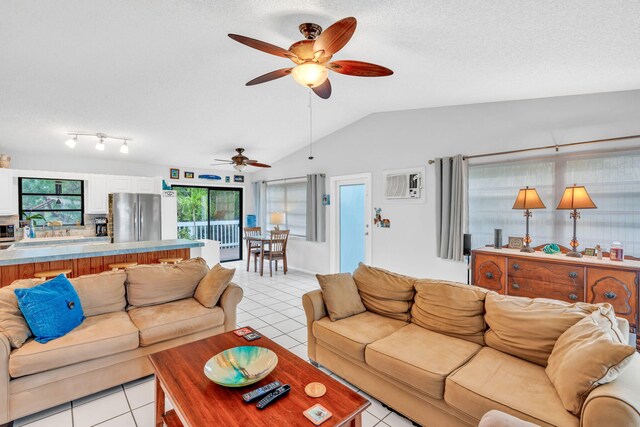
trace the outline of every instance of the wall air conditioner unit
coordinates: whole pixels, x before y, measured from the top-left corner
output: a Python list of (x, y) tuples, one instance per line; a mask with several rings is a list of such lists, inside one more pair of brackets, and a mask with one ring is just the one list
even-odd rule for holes
[(406, 171), (390, 171), (385, 173), (384, 181), (385, 183), (385, 198), (396, 200), (400, 199), (417, 200), (423, 200), (423, 172), (419, 170), (414, 170)]

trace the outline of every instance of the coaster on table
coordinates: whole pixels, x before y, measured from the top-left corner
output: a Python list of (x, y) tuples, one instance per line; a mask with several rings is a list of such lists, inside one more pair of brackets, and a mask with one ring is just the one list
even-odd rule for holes
[(305, 386), (305, 392), (309, 397), (313, 397), (315, 398), (323, 396), (326, 392), (326, 387), (324, 384), (317, 382), (313, 382), (308, 384)]
[(240, 328), (233, 331), (234, 333), (235, 334), (240, 337), (248, 334), (254, 332), (250, 329), (248, 328)]
[(244, 338), (248, 341), (252, 341), (258, 339), (262, 337), (259, 333), (253, 331), (245, 335), (243, 335), (243, 339)]
[(332, 413), (330, 412), (320, 404), (317, 404), (303, 412), (304, 416), (317, 426), (321, 424), (332, 416)]

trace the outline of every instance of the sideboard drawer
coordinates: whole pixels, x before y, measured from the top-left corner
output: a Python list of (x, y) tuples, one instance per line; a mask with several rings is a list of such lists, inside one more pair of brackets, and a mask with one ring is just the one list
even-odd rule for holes
[(474, 254), (473, 283), (478, 286), (495, 291), (501, 294), (505, 294), (505, 286), (506, 274), (504, 274), (505, 262), (505, 258), (504, 257), (479, 254)]
[(584, 275), (585, 267), (578, 265), (564, 265), (564, 264), (509, 258), (508, 263), (508, 273), (510, 277), (517, 277), (532, 278), (544, 282), (559, 284), (566, 284), (572, 286), (584, 287)]
[(638, 292), (636, 282), (637, 273), (633, 271), (629, 271), (601, 268), (589, 268), (587, 280), (587, 302), (592, 303), (601, 303), (605, 302), (611, 304), (614, 308), (618, 316), (626, 318), (634, 328), (638, 326)]
[(561, 300), (569, 302), (580, 302), (584, 301), (585, 294), (583, 285), (573, 285), (545, 282), (532, 278), (518, 277), (508, 276), (507, 295), (535, 298), (545, 298)]

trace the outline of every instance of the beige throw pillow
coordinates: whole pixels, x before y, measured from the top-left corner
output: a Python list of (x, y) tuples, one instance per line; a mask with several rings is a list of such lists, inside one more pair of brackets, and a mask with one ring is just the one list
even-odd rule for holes
[(569, 328), (598, 309), (598, 305), (582, 303), (569, 304), (561, 301), (538, 298), (534, 299), (500, 295), (494, 292), (489, 292), (486, 297), (485, 304), (485, 320), (490, 328), (485, 334), (486, 345), (501, 351), (543, 366), (547, 366), (547, 360), (557, 339)]
[(125, 310), (126, 305), (125, 292), (125, 282), (128, 274), (123, 270), (109, 271), (98, 274), (87, 275), (69, 279), (78, 294), (83, 308), (84, 315), (88, 317), (103, 314)]
[(14, 290), (20, 288), (31, 288), (39, 284), (43, 283), (43, 279), (23, 279), (12, 282), (9, 286), (0, 288), (0, 330), (8, 339), (13, 348), (20, 348), (23, 344), (32, 334), (30, 329), (19, 308), (16, 296), (15, 297)]
[(415, 293), (414, 286), (416, 279), (412, 277), (402, 275), (379, 268), (373, 267), (360, 263), (358, 267), (353, 274), (353, 279), (357, 286), (362, 302), (367, 310), (391, 318), (405, 321), (409, 321), (411, 317), (410, 313)]
[(325, 303), (330, 319), (334, 321), (352, 316), (367, 311), (358, 292), (358, 289), (350, 273), (338, 273), (340, 274), (322, 275), (317, 274), (316, 277), (322, 290), (323, 299)]
[(631, 361), (635, 353), (635, 348), (628, 345), (624, 340), (624, 336), (619, 330), (614, 316), (605, 308), (583, 319), (565, 331), (558, 339), (548, 360), (546, 371), (547, 375), (553, 384), (565, 408), (575, 415), (579, 415), (585, 400), (591, 391), (600, 385), (608, 383), (616, 379)]
[(196, 287), (209, 270), (204, 259), (200, 258), (195, 258), (174, 265), (169, 264), (140, 265), (124, 269), (127, 275), (126, 293), (129, 305), (133, 307), (149, 306), (182, 299), (193, 297)]
[(235, 269), (227, 269), (218, 264), (216, 264), (199, 283), (194, 294), (194, 298), (200, 302), (204, 307), (213, 308), (218, 302), (222, 294), (231, 281), (235, 273)]
[(475, 286), (440, 280), (418, 279), (415, 286), (416, 292), (415, 300), (411, 312), (411, 322), (425, 328), (440, 333), (484, 345), (484, 335), (486, 328), (484, 317), (484, 303), (487, 290)]

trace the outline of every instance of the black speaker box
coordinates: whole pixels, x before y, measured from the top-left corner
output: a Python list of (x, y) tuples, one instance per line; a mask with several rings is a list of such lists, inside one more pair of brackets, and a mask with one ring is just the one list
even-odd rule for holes
[(471, 234), (464, 234), (463, 245), (463, 255), (466, 256), (470, 256), (471, 254)]

